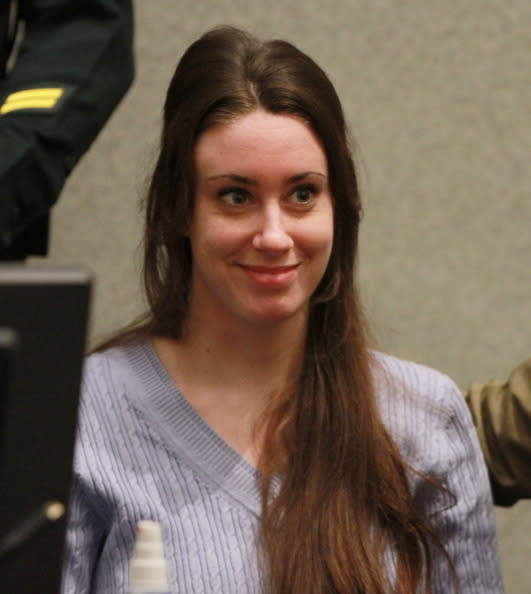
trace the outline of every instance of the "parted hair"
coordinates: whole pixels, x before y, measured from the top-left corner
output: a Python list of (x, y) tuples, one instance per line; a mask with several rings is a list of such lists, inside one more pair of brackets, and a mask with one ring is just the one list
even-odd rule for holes
[[(342, 107), (330, 79), (312, 59), (285, 40), (261, 41), (240, 29), (221, 27), (207, 32), (185, 51), (171, 80), (165, 101), (160, 151), (145, 200), (144, 283), (149, 311), (127, 330), (102, 345), (100, 349), (141, 336), (167, 336), (180, 339), (186, 319), (193, 263), (187, 230), (194, 213), (194, 148), (201, 133), (212, 126), (226, 123), (257, 109), (298, 118), (312, 128), (326, 154), (334, 214), (334, 239), (329, 265), (311, 300), (304, 356), (299, 376), (274, 397), (263, 419), (266, 439), (260, 461), (262, 502), (258, 549), (263, 594), (409, 594), (430, 591), (434, 551), (443, 550), (423, 513), (415, 504), (408, 482), (409, 470), (379, 416), (372, 376), (373, 366), (355, 280), (361, 206), (357, 180)], [(392, 550), (397, 564), (392, 576), (384, 559)], [(280, 477), (278, 489), (273, 488), (273, 477)]]

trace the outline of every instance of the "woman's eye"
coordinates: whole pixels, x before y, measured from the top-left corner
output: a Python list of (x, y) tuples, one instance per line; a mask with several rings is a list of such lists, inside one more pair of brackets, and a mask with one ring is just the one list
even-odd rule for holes
[(294, 191), (292, 195), (293, 199), (296, 203), (304, 205), (309, 203), (315, 196), (317, 192), (315, 187), (311, 186), (304, 186), (298, 188)]
[(248, 193), (244, 190), (238, 189), (230, 189), (226, 190), (219, 191), (220, 198), (226, 203), (230, 205), (236, 205), (234, 206), (242, 205), (247, 203), (249, 199)]

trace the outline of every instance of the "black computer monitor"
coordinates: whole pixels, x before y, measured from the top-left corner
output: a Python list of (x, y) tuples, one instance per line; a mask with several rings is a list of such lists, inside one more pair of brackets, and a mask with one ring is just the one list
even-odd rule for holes
[[(46, 502), (56, 501), (66, 506), (69, 493), (82, 363), (85, 347), (91, 282), (89, 273), (85, 269), (23, 264), (0, 264), (0, 543), (17, 532), (27, 518), (35, 518)], [(65, 528), (65, 517), (56, 522), (35, 523), (38, 529), (29, 531), (18, 545), (7, 552), (3, 550), (0, 559), (0, 591), (12, 594), (56, 594), (59, 590)]]

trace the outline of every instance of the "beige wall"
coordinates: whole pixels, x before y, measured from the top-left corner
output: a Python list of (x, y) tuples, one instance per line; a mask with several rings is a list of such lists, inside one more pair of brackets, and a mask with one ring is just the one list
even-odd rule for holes
[[(531, 223), (529, 149), (530, 128), (529, 95), (529, 29), (531, 5), (527, 0), (438, 1), (418, 0), (293, 0), (289, 2), (252, 0), (137, 0), (137, 76), (134, 87), (69, 181), (53, 217), (51, 260), (86, 263), (94, 272), (97, 283), (92, 316), (93, 336), (127, 321), (140, 307), (136, 268), (139, 260), (135, 250), (141, 235), (137, 204), (156, 149), (163, 95), (175, 63), (185, 47), (206, 28), (221, 23), (238, 24), (260, 34), (288, 39), (312, 55), (327, 71), (338, 88), (356, 142), (365, 203), (361, 253), (361, 284), (382, 348), (446, 371), (461, 385), (495, 376), (504, 377), (518, 361), (529, 355)], [(508, 594), (531, 593), (531, 539), (531, 504), (523, 502), (510, 511), (498, 514), (500, 545)]]

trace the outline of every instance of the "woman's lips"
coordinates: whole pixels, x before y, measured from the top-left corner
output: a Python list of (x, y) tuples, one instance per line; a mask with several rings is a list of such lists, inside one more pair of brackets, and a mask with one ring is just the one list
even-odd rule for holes
[(257, 284), (262, 286), (281, 287), (290, 283), (295, 277), (297, 273), (298, 264), (283, 266), (266, 266), (240, 265), (249, 278), (250, 278)]

